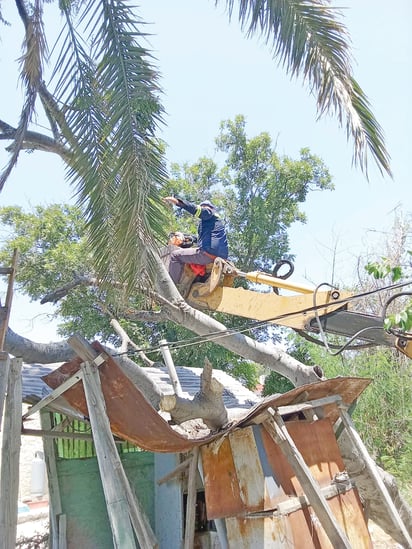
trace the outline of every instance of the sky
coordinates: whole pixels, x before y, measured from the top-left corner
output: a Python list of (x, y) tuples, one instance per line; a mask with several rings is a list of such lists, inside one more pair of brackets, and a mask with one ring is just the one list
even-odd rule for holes
[[(333, 3), (343, 9), (347, 28), (351, 37), (355, 76), (371, 102), (373, 112), (383, 129), (387, 147), (392, 159), (393, 180), (382, 176), (370, 156), (369, 163), (369, 181), (352, 162), (352, 141), (347, 141), (345, 128), (340, 127), (336, 118), (317, 119), (315, 99), (300, 79), (291, 80), (282, 67), (277, 66), (268, 47), (258, 38), (246, 39), (235, 16), (230, 24), (222, 2), (217, 8), (213, 0), (140, 0), (137, 16), (148, 23), (143, 27), (148, 34), (148, 46), (153, 50), (154, 62), (160, 71), (166, 125), (161, 135), (168, 145), (167, 157), (170, 162), (191, 163), (204, 155), (219, 160), (214, 143), (221, 122), (242, 113), (246, 118), (246, 130), (249, 138), (266, 131), (271, 135), (278, 154), (298, 158), (300, 148), (307, 147), (324, 161), (332, 175), (336, 190), (313, 193), (303, 205), (307, 218), (307, 224), (295, 224), (290, 231), (291, 254), (295, 254), (295, 279), (299, 282), (350, 284), (354, 281), (358, 255), (379, 254), (382, 240), (389, 236), (395, 215), (407, 215), (410, 211), (412, 192), (410, 177), (412, 110), (410, 99), (412, 76), (410, 57), (412, 38), (409, 27), (412, 16), (412, 2), (406, 0), (342, 0)], [(59, 158), (38, 152), (30, 154), (23, 153), (0, 198), (1, 205), (18, 204), (28, 209), (38, 204), (49, 204), (72, 200), (73, 191), (64, 180), (64, 168)], [(3, 79), (0, 118), (13, 125), (17, 122), (20, 95), (16, 65), (22, 34), (13, 3), (2, 4), (3, 14), (13, 25), (1, 30), (0, 57)], [(13, 330), (35, 341), (55, 340), (55, 323), (49, 321), (50, 308), (29, 304), (27, 300), (15, 294), (10, 324)], [(48, 22), (58, 29), (58, 19), (53, 5), (48, 5)], [(0, 166), (4, 166), (7, 156), (2, 141), (0, 149)], [(36, 130), (42, 131), (40, 119)]]

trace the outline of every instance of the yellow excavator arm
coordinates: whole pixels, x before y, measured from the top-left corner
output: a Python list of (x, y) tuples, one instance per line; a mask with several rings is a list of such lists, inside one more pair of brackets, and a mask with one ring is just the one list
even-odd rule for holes
[[(350, 306), (353, 295), (348, 292), (338, 290), (325, 284), (329, 289), (325, 291), (300, 284), (296, 284), (285, 279), (261, 272), (242, 272), (229, 262), (217, 257), (211, 267), (210, 275), (204, 283), (193, 282), (193, 277), (186, 270), (182, 283), (184, 296), (188, 304), (196, 308), (222, 312), (246, 318), (289, 327), (301, 332), (324, 333), (332, 333), (362, 342), (362, 344), (393, 346), (412, 359), (412, 341), (406, 337), (396, 336), (385, 331), (381, 317), (350, 311)], [(264, 292), (249, 288), (235, 287), (234, 282), (236, 278), (242, 278), (254, 284), (269, 286), (268, 291)], [(279, 289), (285, 290), (285, 295), (279, 295)]]

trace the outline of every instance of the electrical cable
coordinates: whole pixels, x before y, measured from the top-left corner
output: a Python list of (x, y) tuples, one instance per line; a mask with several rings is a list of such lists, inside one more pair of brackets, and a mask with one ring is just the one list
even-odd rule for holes
[[(169, 350), (176, 350), (190, 346), (203, 343), (212, 342), (224, 337), (232, 335), (242, 334), (252, 330), (274, 324), (279, 320), (290, 318), (311, 312), (315, 312), (315, 316), (322, 339), (322, 343), (328, 350), (331, 354), (339, 354), (339, 351), (336, 353), (331, 352), (324, 332), (320, 322), (318, 311), (331, 305), (329, 304), (316, 305), (316, 296), (319, 289), (323, 286), (327, 286), (333, 289), (338, 290), (328, 283), (321, 283), (314, 289), (314, 306), (284, 314), (260, 321), (256, 321), (252, 324), (239, 329), (228, 329), (221, 331), (212, 332), (205, 335), (168, 343)], [(357, 300), (370, 295), (384, 291), (397, 289), (412, 284), (412, 280), (404, 282), (390, 285), (379, 288), (351, 296), (341, 300), (334, 301), (333, 305), (345, 304), (351, 301)], [(112, 356), (121, 356), (125, 355), (130, 356), (137, 354), (141, 352), (148, 354), (160, 351), (162, 345), (158, 345), (147, 348), (141, 348), (118, 353)], [(353, 340), (357, 338), (360, 334), (373, 327), (362, 329), (356, 334), (342, 347), (340, 353), (347, 348)], [(387, 305), (399, 295), (412, 295), (412, 292), (405, 292), (401, 294), (397, 294), (388, 300)], [(372, 328), (377, 330), (377, 327)]]

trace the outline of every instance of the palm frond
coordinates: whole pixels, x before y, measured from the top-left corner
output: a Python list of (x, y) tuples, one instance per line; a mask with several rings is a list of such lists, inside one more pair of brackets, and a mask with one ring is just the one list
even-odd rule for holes
[[(262, 36), (271, 49), (274, 55), (292, 77), (300, 75), (308, 82), (313, 92), (317, 97), (317, 105), (319, 116), (328, 113), (336, 116), (342, 126), (346, 118), (346, 135), (354, 140), (354, 150), (353, 159), (367, 175), (367, 151), (370, 150), (381, 172), (385, 172), (391, 176), (390, 157), (385, 146), (383, 132), (372, 112), (367, 98), (353, 76), (349, 34), (345, 26), (341, 21), (342, 14), (340, 10), (331, 6), (329, 0), (239, 0), (238, 17), (247, 36), (258, 35)], [(233, 15), (236, 0), (226, 0), (229, 17)]]
[[(105, 0), (98, 3), (90, 2), (78, 16), (92, 45), (87, 54), (74, 28), (71, 12), (66, 9), (67, 33), (56, 70), (66, 76), (57, 83), (61, 98), (68, 105), (67, 122), (76, 138), (73, 147), (73, 162), (70, 167), (69, 177), (76, 184), (78, 197), (87, 216), (91, 247), (94, 251), (98, 273), (103, 279), (110, 280), (115, 276), (131, 287), (136, 284), (142, 273), (145, 258), (156, 248), (156, 241), (165, 237), (165, 221), (159, 198), (159, 189), (165, 177), (162, 152), (155, 139), (155, 133), (162, 120), (162, 110), (158, 97), (157, 76), (148, 61), (150, 54), (140, 43), (146, 36), (137, 29), (136, 17), (126, 2)], [(70, 75), (71, 84), (67, 82), (66, 74)]]
[(27, 12), (23, 2), (17, 2), (19, 12), (25, 27), (25, 36), (23, 46), (23, 53), (20, 58), (21, 68), (21, 76), (25, 89), (25, 99), (18, 126), (16, 129), (14, 141), (11, 146), (12, 153), (9, 161), (0, 176), (0, 192), (3, 188), (5, 183), (17, 161), (26, 133), (30, 121), (31, 121), (34, 111), (36, 99), (43, 72), (43, 64), (48, 52), (47, 44), (44, 33), (42, 15), (42, 0), (35, 0), (30, 16)]

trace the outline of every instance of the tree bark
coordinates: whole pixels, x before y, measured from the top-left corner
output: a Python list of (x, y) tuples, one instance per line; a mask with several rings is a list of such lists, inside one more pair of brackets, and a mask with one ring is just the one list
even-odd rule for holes
[(206, 425), (212, 430), (216, 430), (221, 428), (228, 423), (228, 414), (223, 402), (223, 385), (212, 376), (213, 369), (210, 362), (206, 359), (201, 379), (201, 387), (199, 392), (195, 395), (193, 399), (186, 398), (175, 395), (167, 395), (163, 397), (160, 404), (160, 408), (165, 411), (169, 412), (173, 420), (180, 424), (192, 419), (202, 419)]

